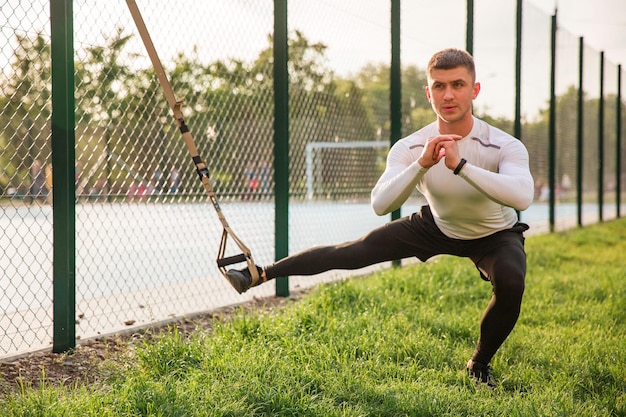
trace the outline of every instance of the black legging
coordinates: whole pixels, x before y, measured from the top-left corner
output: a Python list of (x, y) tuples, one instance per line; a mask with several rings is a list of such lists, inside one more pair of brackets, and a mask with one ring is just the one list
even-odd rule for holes
[(505, 245), (495, 249), (488, 254), (479, 262), (479, 266), (490, 279), (493, 289), (492, 297), (483, 314), (480, 325), (480, 336), (475, 350), (472, 356), (473, 360), (480, 363), (488, 364), (499, 348), (514, 328), (520, 313), (523, 293), (525, 288), (526, 260), (524, 249), (514, 245)]
[(526, 269), (526, 258), (523, 233), (529, 227), (520, 222), (511, 229), (498, 232), (486, 237), (472, 240), (464, 240), (449, 238), (440, 231), (435, 224), (428, 206), (423, 206), (421, 211), (410, 216), (397, 220), (375, 229), (360, 239), (336, 245), (315, 247), (285, 258), (264, 269), (268, 280), (281, 276), (300, 275), (313, 275), (330, 270), (341, 269), (352, 270), (387, 261), (416, 257), (424, 261), (435, 255), (447, 254), (470, 258), (481, 272), (482, 277), (491, 281), (493, 288), (493, 295), (481, 319), (479, 340), (472, 359), (483, 364), (488, 364), (498, 349), (513, 329), (519, 316), (524, 288)]

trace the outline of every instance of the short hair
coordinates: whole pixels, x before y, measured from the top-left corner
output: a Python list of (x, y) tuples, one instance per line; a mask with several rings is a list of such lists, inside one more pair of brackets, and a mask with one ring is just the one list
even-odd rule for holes
[(474, 60), (472, 56), (466, 51), (454, 48), (449, 48), (439, 51), (433, 55), (428, 63), (427, 70), (427, 75), (430, 76), (433, 70), (447, 70), (459, 67), (465, 67), (469, 72), (472, 77), (472, 80), (475, 81), (476, 75)]

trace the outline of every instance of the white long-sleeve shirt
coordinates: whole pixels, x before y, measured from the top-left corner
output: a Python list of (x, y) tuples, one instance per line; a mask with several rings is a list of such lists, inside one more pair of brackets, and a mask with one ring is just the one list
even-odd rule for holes
[(457, 176), (446, 167), (443, 160), (428, 169), (423, 167), (417, 162), (428, 138), (439, 135), (436, 121), (397, 142), (388, 153), (386, 169), (371, 192), (371, 204), (377, 215), (384, 215), (401, 207), (415, 187), (424, 195), (430, 207), (436, 224), (445, 235), (459, 239), (477, 239), (511, 227), (517, 222), (517, 210), (523, 211), (533, 202), (534, 184), (529, 168), (528, 152), (521, 141), (475, 117), (473, 127), (469, 134), (457, 142), (460, 154), (467, 162)]

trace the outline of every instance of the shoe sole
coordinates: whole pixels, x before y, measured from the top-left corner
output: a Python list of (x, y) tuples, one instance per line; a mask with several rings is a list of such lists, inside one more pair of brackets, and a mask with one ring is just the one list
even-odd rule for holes
[(231, 270), (226, 272), (226, 277), (229, 282), (235, 289), (239, 294), (246, 292), (250, 287), (250, 283), (247, 278), (240, 272), (235, 270)]

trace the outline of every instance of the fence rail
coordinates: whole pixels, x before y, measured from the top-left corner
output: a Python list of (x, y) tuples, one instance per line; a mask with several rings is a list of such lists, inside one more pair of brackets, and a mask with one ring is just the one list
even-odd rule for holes
[[(372, 186), (384, 168), (386, 148), (370, 144), (392, 143), (434, 119), (424, 92), (426, 63), (432, 53), (446, 47), (470, 48), (477, 61), (481, 93), (475, 103), (475, 114), (504, 130), (518, 135), (529, 150), (532, 174), (536, 181), (535, 204), (525, 212), (535, 231), (548, 232), (621, 217), (625, 176), (623, 134), (622, 68), (558, 25), (558, 16), (546, 15), (527, 1), (453, 0), (444, 3), (369, 0), (310, 2), (303, 0), (216, 2), (187, 0), (173, 8), (166, 0), (137, 0), (177, 97), (185, 98), (184, 116), (211, 171), (211, 179), (228, 221), (263, 264), (305, 247), (356, 238), (387, 219), (374, 216), (366, 203)], [(262, 286), (239, 297), (220, 276), (214, 261), (222, 229), (197, 177), (124, 0), (92, 3), (84, 0), (6, 1), (0, 8), (7, 21), (0, 29), (0, 249), (3, 294), (0, 298), (0, 357), (48, 347), (61, 351), (74, 347), (77, 338), (92, 337), (243, 301), (255, 296), (288, 295), (289, 289), (347, 276), (339, 272), (318, 277), (278, 281), (277, 290)], [(431, 23), (413, 24), (417, 16), (444, 14), (459, 28), (433, 39)], [(406, 214), (417, 207), (411, 202), (401, 210)]]

